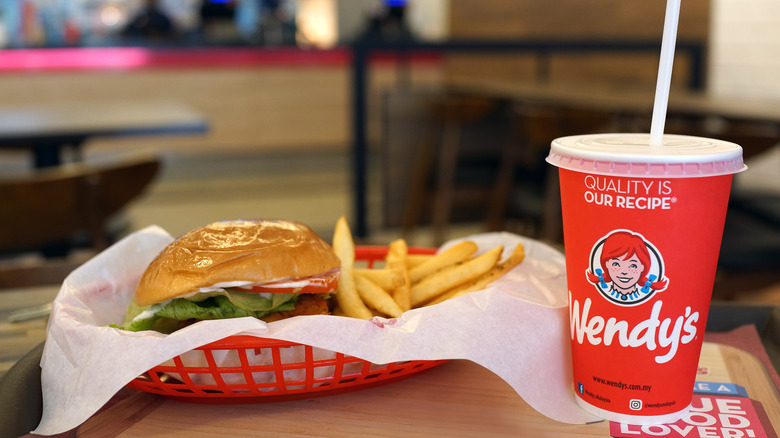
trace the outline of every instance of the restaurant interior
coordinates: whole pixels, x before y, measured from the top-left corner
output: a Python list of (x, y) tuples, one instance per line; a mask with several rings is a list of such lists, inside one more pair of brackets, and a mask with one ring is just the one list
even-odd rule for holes
[[(26, 0), (0, 2), (0, 296), (19, 297), (0, 301), (2, 336), (21, 326), (6, 321), (11, 312), (49, 302), (67, 273), (131, 232), (157, 225), (175, 237), (213, 221), (242, 218), (281, 218), (302, 221), (330, 241), (338, 217), (347, 216), (357, 244), (385, 245), (402, 236), (413, 246), (436, 247), (453, 238), (490, 231), (506, 231), (539, 240), (564, 251), (556, 170), (544, 161), (552, 139), (568, 135), (607, 132), (649, 132), (664, 11), (663, 1), (587, 0), (487, 0), (476, 2), (453, 0)], [(749, 170), (735, 177), (713, 297), (718, 300), (771, 305), (780, 303), (780, 78), (780, 6), (771, 0), (690, 0), (682, 3), (665, 132), (717, 138), (741, 144)], [(0, 354), (0, 375), (45, 335), (43, 329), (26, 326), (25, 341)]]

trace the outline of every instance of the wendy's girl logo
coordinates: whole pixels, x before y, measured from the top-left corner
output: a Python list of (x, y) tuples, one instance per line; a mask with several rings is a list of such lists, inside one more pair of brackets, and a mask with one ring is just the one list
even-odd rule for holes
[(664, 275), (663, 259), (657, 249), (641, 235), (628, 230), (614, 230), (602, 238), (594, 245), (590, 255), (589, 267), (586, 271), (586, 277), (607, 300), (622, 306), (635, 306), (647, 300), (656, 292), (662, 291), (667, 287), (669, 280)]

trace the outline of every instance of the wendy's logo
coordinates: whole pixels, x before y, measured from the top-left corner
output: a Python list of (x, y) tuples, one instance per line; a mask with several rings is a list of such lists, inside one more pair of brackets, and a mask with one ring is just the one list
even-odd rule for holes
[(594, 245), (590, 255), (589, 267), (586, 271), (586, 277), (607, 300), (622, 306), (634, 306), (646, 301), (657, 292), (665, 290), (669, 281), (664, 275), (663, 259), (657, 249), (641, 235), (627, 230), (614, 230), (602, 238)]

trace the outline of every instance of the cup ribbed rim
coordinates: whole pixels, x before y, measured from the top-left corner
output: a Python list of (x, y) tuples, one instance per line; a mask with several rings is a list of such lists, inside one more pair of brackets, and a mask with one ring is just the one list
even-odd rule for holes
[(742, 156), (742, 148), (737, 144), (721, 140), (702, 137), (668, 134), (663, 135), (662, 146), (650, 146), (650, 134), (591, 134), (557, 138), (553, 140), (547, 162), (558, 167), (576, 171), (601, 174), (658, 176), (671, 177), (713, 176), (738, 173), (746, 169)]

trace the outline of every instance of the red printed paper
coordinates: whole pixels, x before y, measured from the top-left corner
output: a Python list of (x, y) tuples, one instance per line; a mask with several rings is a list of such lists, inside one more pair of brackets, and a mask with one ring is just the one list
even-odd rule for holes
[(633, 421), (663, 422), (684, 411), (690, 405), (714, 278), (732, 176), (724, 175), (691, 178), (618, 176), (584, 173), (561, 168), (560, 173), (575, 390), (582, 408), (608, 419), (621, 420), (604, 414), (614, 413), (631, 417)]
[(610, 423), (610, 436), (617, 438), (654, 438), (658, 437), (673, 438), (745, 438), (751, 437), (760, 438), (777, 436), (770, 427), (765, 428), (758, 413), (762, 408), (760, 404), (747, 398), (710, 395), (694, 394), (691, 409), (683, 418), (672, 424), (648, 425), (631, 425), (614, 422)]

